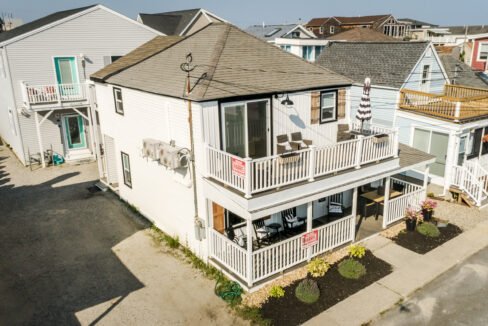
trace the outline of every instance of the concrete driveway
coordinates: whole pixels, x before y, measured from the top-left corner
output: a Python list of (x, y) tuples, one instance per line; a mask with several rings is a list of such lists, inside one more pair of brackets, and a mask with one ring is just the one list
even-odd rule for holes
[(225, 304), (213, 294), (213, 282), (202, 277), (198, 272), (154, 244), (148, 233), (148, 225), (134, 217), (112, 193), (91, 193), (87, 190), (97, 178), (96, 164), (54, 167), (31, 172), (17, 161), (7, 149), (0, 147), (0, 325), (135, 325), (244, 324), (231, 314)]
[(488, 248), (485, 248), (414, 294), (408, 301), (386, 313), (380, 318), (371, 324), (376, 325), (387, 326), (428, 325), (487, 325), (488, 313), (486, 306), (486, 299), (488, 295)]

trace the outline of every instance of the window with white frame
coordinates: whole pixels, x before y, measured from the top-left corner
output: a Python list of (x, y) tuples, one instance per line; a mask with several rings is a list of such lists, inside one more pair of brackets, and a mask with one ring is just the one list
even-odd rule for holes
[(122, 95), (122, 90), (119, 88), (114, 87), (113, 89), (114, 101), (115, 105), (115, 109), (116, 113), (121, 114), (119, 115), (124, 115), (124, 111)]
[(289, 52), (291, 52), (291, 46), (289, 45), (282, 45), (280, 46), (282, 50)]
[(312, 56), (313, 54), (313, 46), (303, 46), (302, 49), (302, 58), (308, 61), (310, 61), (314, 58)]
[(487, 61), (488, 59), (488, 43), (480, 43), (479, 48), (479, 55), (478, 60), (481, 61)]
[(319, 59), (317, 58), (319, 57), (321, 53), (324, 48), (324, 46), (315, 46), (315, 59)]
[(424, 65), (422, 70), (422, 74), (421, 83), (422, 85), (427, 84), (428, 84), (430, 76), (430, 65)]
[(320, 114), (320, 119), (321, 123), (325, 123), (337, 120), (337, 91), (335, 90), (333, 91), (327, 91), (321, 93)]
[(335, 32), (335, 26), (330, 26), (330, 34), (334, 34)]
[(129, 155), (123, 152), (121, 152), (122, 166), (124, 182), (124, 184), (130, 188), (132, 188), (132, 182), (131, 175), (130, 162)]
[(322, 25), (319, 30), (320, 34), (324, 34), (324, 28)]

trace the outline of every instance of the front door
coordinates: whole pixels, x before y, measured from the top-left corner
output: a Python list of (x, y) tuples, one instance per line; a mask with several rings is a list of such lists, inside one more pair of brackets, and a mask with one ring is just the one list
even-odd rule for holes
[(86, 137), (84, 124), (83, 119), (80, 115), (70, 115), (68, 116), (64, 116), (64, 126), (65, 136), (67, 144), (68, 150), (78, 149), (82, 149), (86, 148)]
[(240, 157), (260, 158), (270, 155), (270, 107), (269, 100), (254, 101), (222, 104), (222, 125), (223, 149), (227, 152)]
[(76, 97), (80, 91), (79, 86), (79, 82), (76, 64), (76, 57), (55, 57), (54, 61), (56, 73), (56, 79), (59, 86), (59, 91), (63, 100), (68, 100), (72, 97)]

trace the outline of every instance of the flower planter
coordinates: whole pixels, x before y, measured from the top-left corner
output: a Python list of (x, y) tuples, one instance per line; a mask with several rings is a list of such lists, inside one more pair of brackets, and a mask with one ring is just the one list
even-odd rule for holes
[(431, 210), (423, 209), (422, 212), (423, 217), (424, 221), (430, 221), (432, 218), (433, 214), (433, 210)]
[(406, 226), (407, 231), (415, 231), (416, 226), (417, 222), (416, 220), (412, 219), (407, 219), (405, 220)]
[(388, 141), (389, 137), (387, 134), (380, 134), (376, 135), (372, 138), (373, 142), (373, 143), (378, 144), (382, 144)]

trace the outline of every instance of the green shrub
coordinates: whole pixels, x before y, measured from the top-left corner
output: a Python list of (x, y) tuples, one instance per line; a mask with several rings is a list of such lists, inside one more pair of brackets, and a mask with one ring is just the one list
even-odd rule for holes
[(366, 249), (364, 246), (357, 244), (358, 245), (353, 245), (349, 246), (349, 256), (352, 257), (356, 258), (360, 258), (364, 257), (366, 253)]
[(328, 270), (329, 270), (330, 266), (324, 259), (319, 258), (315, 258), (307, 265), (307, 269), (309, 273), (312, 277), (321, 277), (325, 275)]
[(275, 298), (280, 298), (284, 296), (285, 294), (285, 293), (284, 289), (280, 286), (276, 286), (278, 285), (271, 287), (271, 289), (269, 291), (269, 296)]
[(365, 266), (356, 260), (351, 258), (350, 258), (343, 261), (339, 264), (338, 269), (339, 273), (344, 277), (350, 279), (358, 279), (366, 274), (366, 270)]
[(432, 192), (428, 192), (427, 195), (428, 198), (434, 198), (435, 196), (436, 195)]
[(310, 279), (305, 279), (300, 282), (295, 290), (295, 296), (301, 301), (308, 304), (311, 304), (315, 302), (319, 299), (320, 295), (320, 291), (317, 284), (314, 280)]
[(440, 233), (440, 232), (436, 225), (435, 225), (431, 223), (426, 222), (419, 224), (417, 227), (417, 232), (418, 232), (423, 235), (429, 237), (439, 237)]

